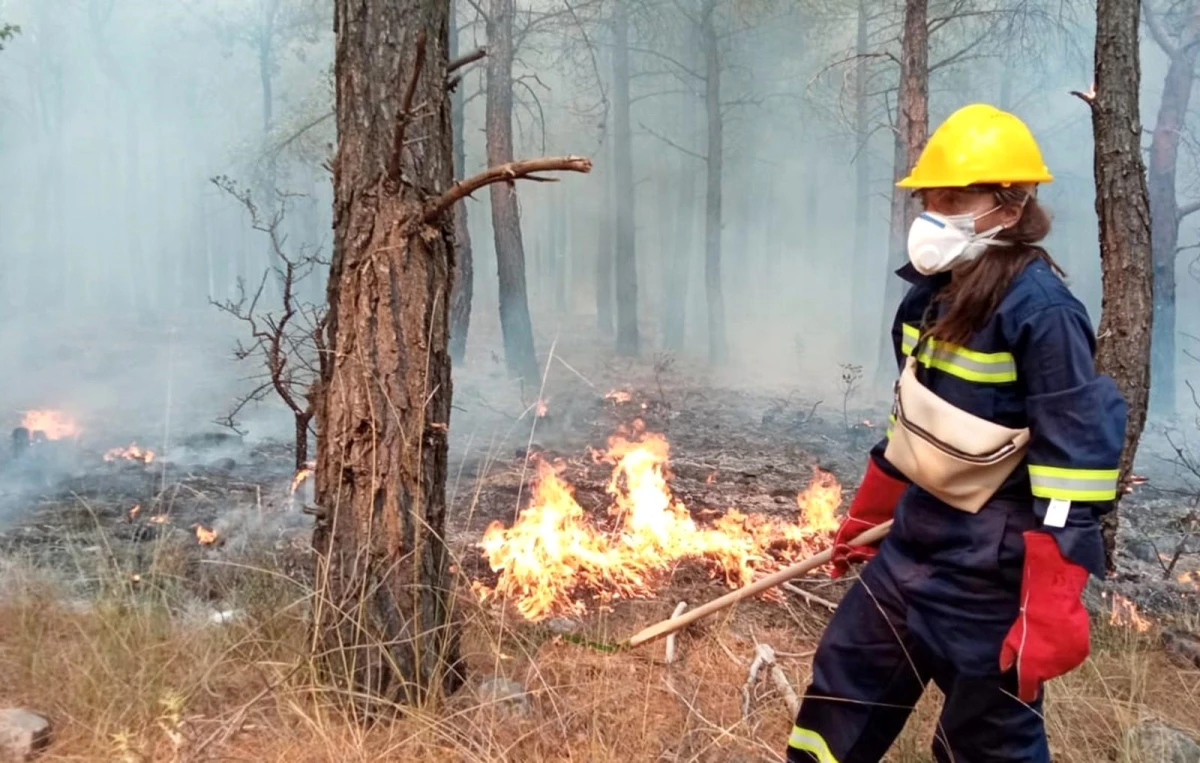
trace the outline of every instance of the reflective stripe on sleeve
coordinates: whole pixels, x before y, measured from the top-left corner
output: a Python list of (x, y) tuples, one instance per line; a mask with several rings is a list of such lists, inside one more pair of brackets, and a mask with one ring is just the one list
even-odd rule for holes
[[(1007, 352), (985, 353), (950, 344), (944, 344), (932, 339), (923, 345), (918, 361), (925, 366), (937, 369), (967, 381), (983, 383), (1008, 383), (1017, 381), (1016, 362), (1012, 354)], [(915, 325), (904, 323), (902, 327), (901, 351), (905, 355), (912, 355), (920, 336), (920, 331)]]
[(1030, 464), (1028, 467), (1033, 495), (1041, 498), (1074, 501), (1107, 501), (1116, 499), (1119, 470), (1078, 469)]
[(789, 739), (789, 747), (812, 754), (817, 759), (818, 763), (838, 763), (822, 736), (814, 731), (794, 726)]

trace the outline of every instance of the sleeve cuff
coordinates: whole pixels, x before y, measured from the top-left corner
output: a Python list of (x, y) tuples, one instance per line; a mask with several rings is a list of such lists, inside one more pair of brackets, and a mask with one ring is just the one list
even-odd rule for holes
[(1098, 578), (1103, 578), (1106, 572), (1104, 545), (1097, 516), (1101, 513), (1094, 504), (1081, 502), (1071, 503), (1064, 527), (1055, 527), (1044, 524), (1050, 501), (1042, 498), (1034, 498), (1034, 512), (1039, 521), (1038, 531), (1051, 535), (1055, 540), (1063, 556)]

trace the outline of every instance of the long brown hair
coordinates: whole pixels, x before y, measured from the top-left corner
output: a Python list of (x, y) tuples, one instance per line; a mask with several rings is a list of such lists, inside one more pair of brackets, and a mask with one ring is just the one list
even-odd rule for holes
[(1006, 246), (991, 246), (977, 258), (954, 269), (949, 283), (939, 291), (936, 299), (945, 310), (930, 329), (930, 335), (942, 342), (963, 345), (983, 326), (997, 308), (1013, 279), (1031, 262), (1038, 259), (1045, 261), (1062, 277), (1066, 274), (1039, 244), (1051, 230), (1050, 217), (1027, 188), (980, 185), (972, 189), (991, 192), (1002, 207), (1023, 205), (1021, 216), (1016, 224), (995, 234), (994, 239), (1012, 242)]

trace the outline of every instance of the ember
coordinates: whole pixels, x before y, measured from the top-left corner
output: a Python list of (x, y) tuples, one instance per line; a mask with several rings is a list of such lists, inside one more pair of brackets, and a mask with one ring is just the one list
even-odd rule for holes
[(1111, 625), (1131, 628), (1140, 633), (1147, 632), (1151, 627), (1151, 622), (1147, 619), (1140, 615), (1135, 604), (1124, 596), (1114, 592), (1110, 621)]
[(150, 464), (156, 457), (155, 453), (150, 450), (140, 448), (135, 442), (128, 447), (124, 448), (117, 447), (107, 450), (103, 457), (106, 462), (111, 462), (119, 460), (139, 461), (145, 464)]
[(208, 529), (202, 525), (198, 524), (195, 527), (195, 531), (198, 542), (202, 545), (211, 545), (217, 540), (218, 534), (215, 530)]
[(546, 416), (548, 412), (548, 406), (547, 401), (539, 398), (536, 403), (536, 408), (535, 412), (538, 419)]
[(49, 440), (56, 440), (76, 437), (80, 434), (81, 430), (72, 418), (64, 412), (56, 410), (31, 410), (25, 414), (20, 426), (32, 433), (41, 433)]
[(128, 517), (129, 521), (133, 521), (137, 518), (141, 511), (141, 507), (140, 504), (136, 504), (130, 509), (128, 513)]
[(841, 501), (841, 488), (831, 474), (816, 471), (811, 486), (797, 497), (801, 517), (795, 522), (731, 509), (708, 526), (700, 526), (668, 487), (668, 442), (661, 434), (642, 432), (638, 421), (634, 432), (611, 437), (606, 451), (594, 453), (596, 459), (614, 465), (607, 490), (612, 499), (606, 528), (587, 515), (574, 497), (573, 489), (550, 463), (538, 460), (531, 501), (510, 529), (494, 521), (478, 544), (493, 570), (500, 573), (494, 590), (476, 581), (473, 588), (483, 599), (510, 598), (524, 617), (537, 621), (554, 615), (586, 613), (587, 605), (577, 597), (589, 593), (603, 606), (619, 598), (652, 597), (662, 576), (683, 559), (702, 560), (731, 587), (745, 585), (762, 571), (773, 570), (812, 551), (837, 524), (834, 514)]
[(630, 402), (632, 399), (632, 395), (629, 391), (623, 390), (617, 390), (613, 389), (604, 396), (604, 399), (612, 402), (618, 404)]

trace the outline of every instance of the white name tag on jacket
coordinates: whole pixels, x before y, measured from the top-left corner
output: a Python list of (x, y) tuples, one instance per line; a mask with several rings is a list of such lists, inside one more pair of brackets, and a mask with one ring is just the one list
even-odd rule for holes
[(1070, 500), (1056, 499), (1051, 499), (1047, 511), (1044, 521), (1045, 526), (1060, 528), (1065, 527), (1071, 504)]

